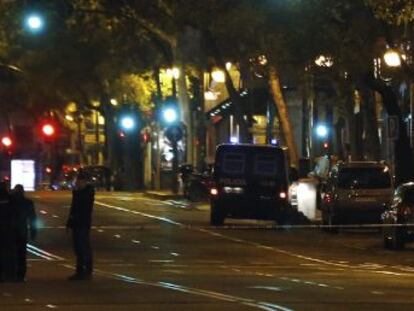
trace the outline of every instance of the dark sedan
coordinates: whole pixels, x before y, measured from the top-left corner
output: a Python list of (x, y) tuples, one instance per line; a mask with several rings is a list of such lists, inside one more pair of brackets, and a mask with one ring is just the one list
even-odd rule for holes
[(399, 186), (395, 191), (391, 204), (382, 215), (382, 221), (384, 225), (383, 230), (383, 242), (385, 248), (400, 250), (404, 248), (406, 243), (414, 240), (414, 182), (410, 182)]

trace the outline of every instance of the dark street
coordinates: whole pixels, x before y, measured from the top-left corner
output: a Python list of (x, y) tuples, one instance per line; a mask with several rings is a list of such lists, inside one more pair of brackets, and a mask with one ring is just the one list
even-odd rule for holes
[(381, 236), (377, 231), (345, 230), (336, 235), (329, 235), (316, 228), (269, 229), (271, 223), (264, 222), (227, 220), (225, 227), (218, 229), (208, 226), (208, 205), (192, 206), (182, 202), (160, 201), (144, 197), (140, 194), (98, 193), (94, 214), (93, 242), (95, 259), (95, 272), (93, 281), (67, 281), (66, 277), (72, 273), (74, 261), (69, 237), (64, 226), (68, 210), (70, 195), (64, 192), (41, 192), (33, 195), (42, 224), (38, 239), (29, 249), (30, 253), (28, 279), (25, 284), (1, 284), (1, 310), (8, 310), (190, 310), (238, 310), (243, 309), (280, 310), (366, 310), (369, 306), (379, 310), (412, 310), (414, 268), (413, 249), (409, 245), (405, 251), (399, 252), (382, 250)]

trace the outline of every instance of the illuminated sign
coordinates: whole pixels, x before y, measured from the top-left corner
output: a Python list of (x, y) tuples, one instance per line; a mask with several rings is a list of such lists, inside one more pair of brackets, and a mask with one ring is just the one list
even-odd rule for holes
[(18, 184), (24, 185), (23, 186), (26, 191), (35, 191), (35, 160), (11, 160), (11, 188), (15, 188), (13, 187)]

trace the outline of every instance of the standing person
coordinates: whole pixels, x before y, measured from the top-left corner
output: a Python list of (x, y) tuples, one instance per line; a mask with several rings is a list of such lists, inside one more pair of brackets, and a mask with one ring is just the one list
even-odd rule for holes
[(14, 217), (10, 202), (10, 197), (8, 191), (6, 182), (0, 182), (0, 282), (13, 281), (15, 277), (15, 251), (14, 230), (13, 232), (14, 224)]
[(37, 219), (33, 201), (25, 197), (24, 186), (18, 183), (14, 188), (11, 197), (11, 203), (15, 220), (14, 224), (15, 234), (16, 256), (16, 281), (20, 282), (24, 282), (25, 280), (27, 268), (27, 253), (26, 249), (28, 240), (29, 233), (30, 231), (30, 239), (34, 240), (37, 233)]
[(74, 252), (77, 258), (76, 265), (76, 270), (75, 274), (69, 277), (69, 280), (88, 280), (92, 278), (92, 253), (90, 239), (90, 234), (95, 191), (92, 185), (87, 182), (86, 174), (79, 173), (76, 180), (74, 189), (72, 193), (72, 201), (69, 216), (67, 222), (67, 228), (72, 230), (72, 236)]

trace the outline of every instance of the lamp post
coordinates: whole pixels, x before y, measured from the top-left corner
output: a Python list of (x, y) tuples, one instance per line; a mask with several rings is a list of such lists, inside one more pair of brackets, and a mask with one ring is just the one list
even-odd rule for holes
[(183, 138), (183, 131), (179, 121), (179, 114), (177, 105), (174, 103), (168, 103), (162, 110), (161, 115), (163, 123), (166, 124), (165, 135), (172, 144), (172, 192), (177, 195), (178, 192), (178, 141)]

